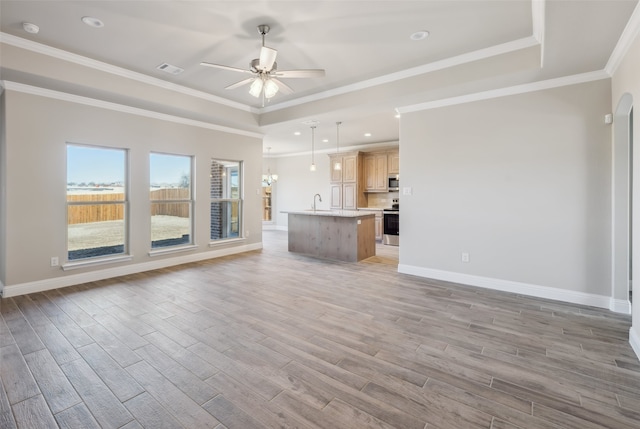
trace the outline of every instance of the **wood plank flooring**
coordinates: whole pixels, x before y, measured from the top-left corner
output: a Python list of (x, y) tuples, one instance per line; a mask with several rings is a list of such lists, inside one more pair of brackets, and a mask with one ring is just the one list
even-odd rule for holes
[(640, 428), (640, 364), (628, 344), (629, 317), (603, 310), (423, 279), (397, 273), (397, 247), (379, 247), (378, 256), (358, 263), (324, 261), (287, 252), (286, 232), (264, 231), (265, 250), (19, 297), (0, 300), (0, 428), (241, 428), (445, 428), (467, 429)]

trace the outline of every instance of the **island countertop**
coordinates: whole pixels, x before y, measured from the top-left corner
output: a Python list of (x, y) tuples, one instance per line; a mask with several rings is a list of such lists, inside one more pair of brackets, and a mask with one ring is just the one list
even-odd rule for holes
[(373, 213), (366, 213), (361, 211), (353, 210), (302, 210), (298, 211), (282, 211), (281, 213), (300, 215), (315, 216), (339, 217), (348, 218), (354, 218), (372, 216), (376, 215)]

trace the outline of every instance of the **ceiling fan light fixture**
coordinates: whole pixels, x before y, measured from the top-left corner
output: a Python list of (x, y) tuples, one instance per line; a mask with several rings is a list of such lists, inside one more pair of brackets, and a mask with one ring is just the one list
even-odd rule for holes
[(263, 84), (262, 80), (259, 76), (253, 82), (250, 87), (249, 91), (250, 95), (251, 95), (257, 98), (259, 97), (261, 93), (263, 88)]
[(263, 86), (265, 98), (269, 99), (276, 95), (279, 89), (278, 85), (277, 85), (273, 80), (269, 79), (264, 83), (264, 86)]

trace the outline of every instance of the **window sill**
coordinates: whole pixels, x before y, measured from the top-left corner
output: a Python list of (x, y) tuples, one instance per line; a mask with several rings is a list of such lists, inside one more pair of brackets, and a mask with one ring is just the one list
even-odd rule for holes
[(148, 253), (150, 257), (159, 256), (173, 253), (177, 253), (181, 252), (190, 251), (198, 248), (198, 246), (194, 244), (195, 245), (189, 245), (176, 247), (172, 247), (160, 249), (156, 249), (152, 250)]
[(60, 267), (65, 271), (79, 269), (89, 267), (109, 264), (129, 261), (133, 259), (133, 255), (122, 255), (120, 256), (112, 257), (96, 259), (68, 262)]
[(209, 243), (209, 247), (215, 247), (230, 244), (239, 242), (243, 242), (246, 240), (244, 236), (239, 238), (223, 239), (214, 241)]

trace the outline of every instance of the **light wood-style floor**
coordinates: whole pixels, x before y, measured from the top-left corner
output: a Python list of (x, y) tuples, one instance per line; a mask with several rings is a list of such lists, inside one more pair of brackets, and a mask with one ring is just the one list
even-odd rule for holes
[(601, 310), (434, 281), (396, 273), (397, 249), (381, 247), (378, 258), (355, 264), (324, 261), (287, 253), (285, 232), (264, 231), (265, 250), (1, 301), (0, 338), (0, 427), (5, 428), (225, 428), (457, 428), (527, 429), (534, 428), (640, 428), (640, 365), (627, 342), (630, 318)]

